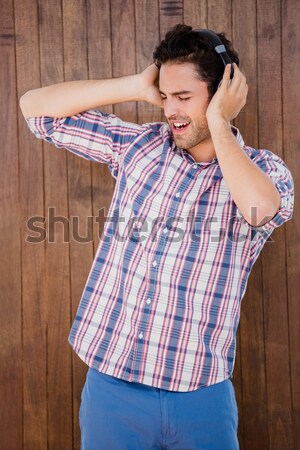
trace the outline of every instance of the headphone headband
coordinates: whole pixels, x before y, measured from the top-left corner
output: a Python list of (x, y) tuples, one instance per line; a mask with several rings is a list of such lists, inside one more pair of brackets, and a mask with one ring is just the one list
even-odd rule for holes
[(200, 34), (200, 36), (206, 37), (213, 47), (216, 52), (220, 57), (224, 65), (231, 64), (231, 68), (230, 79), (232, 79), (234, 74), (233, 65), (232, 67), (232, 62), (226, 50), (226, 49), (219, 36), (211, 30), (205, 29), (195, 29), (191, 32), (195, 32)]

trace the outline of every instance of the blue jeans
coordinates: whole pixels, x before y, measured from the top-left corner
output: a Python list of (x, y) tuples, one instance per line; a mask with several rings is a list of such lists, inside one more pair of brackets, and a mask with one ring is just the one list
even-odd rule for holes
[(190, 392), (174, 392), (151, 387), (138, 383), (125, 381), (100, 373), (93, 369), (89, 369), (82, 394), (79, 418), (81, 431), (81, 450), (238, 450), (239, 446), (237, 437), (238, 419), (238, 412), (233, 384), (230, 379), (219, 383)]

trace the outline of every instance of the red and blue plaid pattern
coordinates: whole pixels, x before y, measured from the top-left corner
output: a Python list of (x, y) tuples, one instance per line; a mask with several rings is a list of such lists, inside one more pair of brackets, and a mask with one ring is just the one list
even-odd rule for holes
[(250, 271), (264, 244), (274, 229), (293, 217), (293, 179), (285, 163), (270, 150), (258, 150), (245, 146), (239, 131), (232, 126), (232, 131), (249, 158), (271, 178), (281, 195), (281, 208), (263, 227), (254, 227), (247, 223), (231, 197), (216, 158), (209, 162), (197, 163), (187, 151), (176, 147), (168, 123), (133, 124), (125, 122), (114, 116), (91, 110), (66, 118), (35, 117), (27, 119), (30, 129), (36, 136), (87, 159), (108, 164), (110, 171), (116, 182), (113, 198), (100, 242), (68, 340), (77, 354), (91, 367), (107, 374), (127, 380), (173, 391), (189, 391), (222, 381), (232, 376), (236, 349), (236, 333), (239, 322), (241, 302), (244, 295)]

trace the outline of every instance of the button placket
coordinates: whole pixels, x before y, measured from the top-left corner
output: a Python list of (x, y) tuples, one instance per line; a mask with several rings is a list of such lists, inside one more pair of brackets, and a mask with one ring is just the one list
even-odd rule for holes
[[(149, 313), (150, 309), (150, 305), (152, 304), (152, 296), (154, 296), (154, 292), (149, 290), (148, 295), (150, 295), (146, 300), (145, 305), (144, 303), (143, 317), (141, 318), (140, 327), (138, 331), (136, 347), (136, 354), (142, 354), (144, 345), (145, 333), (147, 329), (147, 326), (150, 314)], [(157, 275), (157, 271), (156, 269), (159, 265), (159, 260), (160, 256), (158, 256), (153, 260), (151, 265), (152, 267), (151, 273), (152, 281), (154, 281)], [(140, 364), (141, 358), (135, 358), (133, 361), (133, 370), (137, 372), (139, 371)], [(175, 209), (177, 209), (176, 205), (181, 196), (182, 191), (177, 191), (173, 197), (174, 203)], [(160, 248), (159, 255), (163, 254), (163, 249), (166, 244), (166, 240), (162, 238)], [(170, 230), (166, 224), (163, 229), (163, 234), (166, 235)], [(174, 207), (170, 209), (174, 209)]]

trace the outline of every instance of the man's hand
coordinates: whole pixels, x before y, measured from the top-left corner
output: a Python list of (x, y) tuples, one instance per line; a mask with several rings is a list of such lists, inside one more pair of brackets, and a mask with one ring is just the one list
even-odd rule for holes
[(142, 72), (138, 75), (140, 83), (142, 89), (140, 95), (142, 100), (160, 107), (163, 107), (163, 104), (161, 96), (159, 92), (158, 86), (159, 78), (159, 70), (155, 64), (151, 64)]
[(211, 100), (207, 109), (206, 114), (209, 126), (213, 126), (213, 124), (221, 119), (224, 121), (229, 122), (237, 116), (246, 103), (246, 99), (248, 91), (248, 87), (245, 76), (241, 72), (236, 64), (233, 64), (234, 72), (233, 80), (230, 80), (230, 64), (226, 65), (221, 85)]

